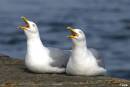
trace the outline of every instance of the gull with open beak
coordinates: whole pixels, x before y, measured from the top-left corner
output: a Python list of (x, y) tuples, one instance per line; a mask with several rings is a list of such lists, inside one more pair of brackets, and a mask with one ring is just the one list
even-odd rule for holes
[(88, 76), (99, 75), (105, 75), (106, 73), (106, 69), (98, 64), (98, 62), (99, 62), (90, 49), (88, 49), (86, 42), (86, 40), (85, 35), (83, 31), (79, 29), (75, 29), (70, 27), (68, 27), (68, 29), (71, 33), (70, 37), (69, 35), (68, 37), (72, 39), (73, 45), (72, 52), (70, 56), (69, 60), (67, 64), (66, 71), (66, 73), (73, 75), (84, 75)]
[(25, 60), (25, 64), (28, 69), (33, 72), (40, 73), (61, 73), (65, 72), (65, 68), (68, 61), (69, 56), (70, 52), (71, 51), (66, 50), (62, 50), (57, 48), (45, 47), (42, 42), (40, 38), (38, 29), (37, 25), (33, 22), (29, 20), (25, 17), (22, 17), (22, 19), (25, 23), (25, 25), (21, 26), (18, 27), (24, 31), (27, 38), (27, 50)]

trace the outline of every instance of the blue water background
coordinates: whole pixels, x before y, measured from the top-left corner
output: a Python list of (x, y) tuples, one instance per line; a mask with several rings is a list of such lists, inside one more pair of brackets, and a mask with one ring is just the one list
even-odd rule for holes
[(80, 28), (85, 32), (88, 45), (88, 47), (94, 48), (98, 50), (104, 60), (105, 65), (111, 76), (115, 76), (130, 79), (130, 0), (0, 0), (0, 53), (6, 54), (16, 58), (24, 58), (26, 50), (26, 38), (22, 30), (16, 29), (17, 26), (22, 24), (23, 23), (20, 18), (21, 16), (25, 16), (37, 23), (43, 43), (47, 46), (56, 47), (64, 49), (71, 49), (72, 43), (72, 42), (65, 36), (69, 34), (66, 29), (67, 26), (73, 26), (77, 28)]

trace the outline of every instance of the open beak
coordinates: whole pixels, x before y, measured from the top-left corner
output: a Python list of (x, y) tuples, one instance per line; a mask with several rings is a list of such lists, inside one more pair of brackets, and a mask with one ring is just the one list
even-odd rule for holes
[(29, 27), (29, 22), (27, 21), (29, 21), (26, 17), (22, 16), (21, 18), (25, 23), (26, 24), (18, 27), (23, 30), (27, 30), (30, 26)]
[(74, 39), (78, 37), (79, 36), (77, 32), (75, 32), (75, 29), (71, 27), (67, 27), (67, 28), (70, 32), (72, 34), (67, 37), (73, 39)]

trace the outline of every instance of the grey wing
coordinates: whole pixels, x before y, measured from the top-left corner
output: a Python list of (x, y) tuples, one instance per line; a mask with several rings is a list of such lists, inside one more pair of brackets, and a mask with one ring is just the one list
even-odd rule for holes
[(49, 46), (49, 49), (50, 55), (53, 61), (51, 64), (53, 67), (66, 67), (68, 60), (70, 56), (70, 52), (72, 51), (68, 50), (63, 50), (56, 48), (50, 48)]
[(99, 66), (104, 67), (105, 67), (104, 60), (101, 56), (102, 55), (99, 55), (98, 51), (96, 49), (90, 48), (89, 49), (96, 58), (97, 61)]

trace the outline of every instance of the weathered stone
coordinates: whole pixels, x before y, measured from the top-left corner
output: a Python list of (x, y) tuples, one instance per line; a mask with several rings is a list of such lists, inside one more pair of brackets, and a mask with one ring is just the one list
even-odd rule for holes
[(129, 87), (130, 85), (130, 81), (117, 78), (114, 78), (106, 76), (93, 76), (89, 77), (85, 76), (70, 76), (66, 74), (39, 74), (33, 73), (28, 71), (24, 65), (23, 60), (13, 59), (8, 56), (0, 56), (0, 87)]

